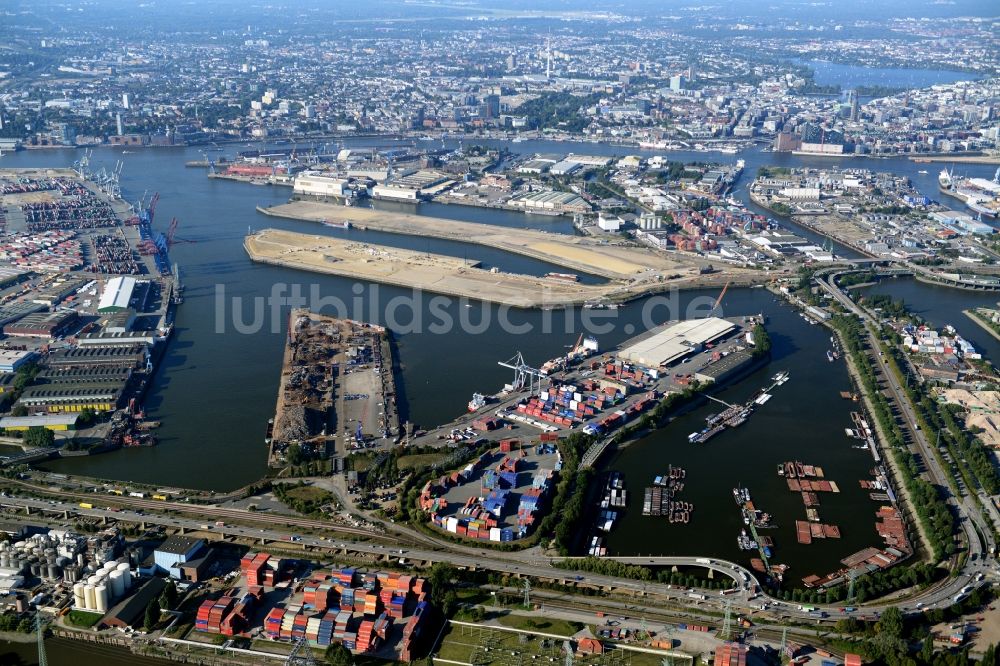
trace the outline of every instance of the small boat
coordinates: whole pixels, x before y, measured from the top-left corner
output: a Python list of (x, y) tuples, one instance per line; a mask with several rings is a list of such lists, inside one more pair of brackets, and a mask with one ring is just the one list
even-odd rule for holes
[(926, 170), (920, 170), (919, 169), (918, 174), (924, 175), (928, 174), (928, 171)]
[(826, 354), (829, 362), (833, 362), (835, 359), (833, 353), (829, 350), (827, 350)]
[(324, 226), (332, 228), (343, 229), (347, 230), (352, 228), (352, 225), (350, 221), (329, 221), (324, 219), (321, 222)]

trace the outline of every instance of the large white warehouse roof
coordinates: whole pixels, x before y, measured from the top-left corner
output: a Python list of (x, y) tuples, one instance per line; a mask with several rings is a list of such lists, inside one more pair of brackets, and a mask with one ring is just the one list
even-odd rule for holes
[(701, 346), (722, 336), (736, 328), (735, 324), (721, 318), (710, 317), (703, 319), (697, 319), (682, 321), (668, 326), (662, 330), (623, 349), (618, 355), (620, 359), (648, 367), (656, 367), (674, 362), (696, 350)]
[(120, 276), (111, 279), (107, 282), (98, 304), (98, 312), (114, 312), (128, 308), (136, 282), (136, 278), (129, 276)]

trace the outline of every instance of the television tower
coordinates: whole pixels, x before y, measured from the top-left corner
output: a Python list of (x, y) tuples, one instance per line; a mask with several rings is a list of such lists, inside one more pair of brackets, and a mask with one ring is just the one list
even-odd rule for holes
[(546, 47), (546, 79), (550, 79), (551, 77), (552, 52), (551, 49), (551, 38), (550, 33), (547, 38)]

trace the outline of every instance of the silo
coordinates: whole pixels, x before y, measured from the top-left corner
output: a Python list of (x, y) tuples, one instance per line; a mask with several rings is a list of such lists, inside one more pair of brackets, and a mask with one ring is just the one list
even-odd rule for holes
[(96, 608), (95, 586), (91, 584), (87, 584), (84, 588), (85, 598), (85, 603), (84, 608), (91, 610), (97, 609)]
[(118, 565), (117, 571), (122, 572), (123, 576), (124, 589), (127, 590), (131, 588), (132, 581), (131, 579), (130, 566), (126, 561)]
[(95, 593), (96, 609), (98, 612), (105, 613), (108, 609), (108, 592), (107, 588), (103, 583), (95, 588)]
[(116, 560), (112, 560), (105, 563), (102, 568), (106, 571), (109, 572), (117, 568), (118, 564)]
[(118, 571), (112, 572), (109, 579), (111, 585), (110, 594), (111, 598), (116, 599), (124, 595), (125, 591), (124, 576), (123, 572)]
[(47, 577), (50, 579), (56, 579), (59, 574), (59, 569), (57, 565), (53, 562), (47, 564)]
[(77, 608), (85, 608), (86, 603), (85, 598), (84, 584), (78, 582), (73, 587), (74, 599), (74, 603)]
[(31, 564), (30, 570), (33, 576), (37, 577), (41, 577), (41, 565), (36, 561)]
[(85, 558), (84, 553), (81, 552), (76, 555), (77, 565), (81, 567), (85, 566)]
[(0, 552), (0, 567), (5, 568), (5, 569), (10, 567), (10, 555), (8, 551), (4, 550), (5, 551)]
[(90, 575), (87, 580), (87, 584), (94, 586), (100, 581), (100, 577), (96, 575)]

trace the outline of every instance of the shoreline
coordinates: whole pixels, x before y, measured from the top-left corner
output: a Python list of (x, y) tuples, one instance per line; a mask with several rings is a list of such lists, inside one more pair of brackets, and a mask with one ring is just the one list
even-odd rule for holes
[(966, 309), (962, 311), (965, 315), (994, 338), (1000, 341), (1000, 334), (987, 322), (982, 319), (980, 314), (976, 311), (975, 307), (970, 309)]

